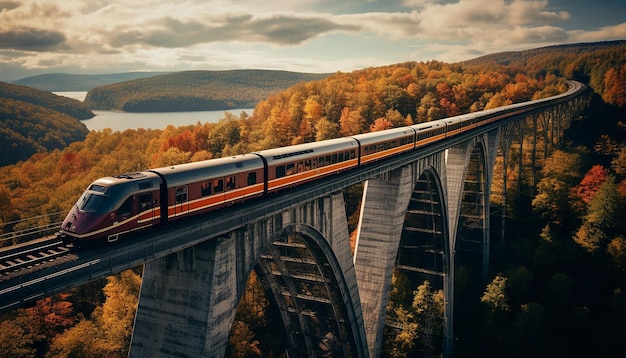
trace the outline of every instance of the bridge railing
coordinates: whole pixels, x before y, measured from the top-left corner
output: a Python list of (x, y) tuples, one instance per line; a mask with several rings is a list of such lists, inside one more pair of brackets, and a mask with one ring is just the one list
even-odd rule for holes
[(52, 235), (59, 231), (62, 221), (59, 221), (59, 217), (66, 214), (66, 212), (55, 212), (53, 213), (45, 214), (23, 219), (2, 223), (0, 225), (0, 248), (17, 244)]

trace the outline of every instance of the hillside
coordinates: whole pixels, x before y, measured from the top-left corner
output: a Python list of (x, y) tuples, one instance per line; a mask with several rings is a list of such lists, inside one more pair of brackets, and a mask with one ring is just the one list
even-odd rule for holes
[(209, 110), (223, 110), (254, 107), (257, 103), (272, 94), (278, 92), (298, 83), (326, 78), (328, 74), (299, 73), (284, 71), (260, 70), (232, 70), (230, 71), (186, 71), (123, 82), (95, 88), (89, 91), (85, 101), (92, 109), (107, 110), (121, 110), (129, 112), (159, 112)]
[(32, 88), (0, 82), (0, 150), (3, 154), (0, 158), (0, 166), (11, 164), (27, 159), (37, 152), (42, 152), (64, 148), (72, 142), (84, 140), (89, 130), (78, 120), (92, 118), (94, 115), (88, 107), (79, 101)]
[(580, 81), (588, 85), (597, 93), (601, 95), (606, 103), (613, 105), (622, 106), (626, 105), (626, 91), (621, 85), (626, 78), (626, 40), (572, 44), (545, 47), (522, 51), (497, 53), (484, 56), (460, 63), (465, 66), (476, 66), (491, 67), (498, 65), (525, 69), (528, 74), (535, 76), (543, 76), (548, 73)]
[(548, 56), (552, 57), (556, 56), (560, 58), (569, 55), (579, 56), (588, 53), (619, 47), (626, 44), (626, 40), (587, 43), (567, 44), (550, 46), (526, 50), (495, 53), (479, 57), (471, 60), (463, 61), (462, 64), (467, 65), (482, 65), (492, 63), (508, 66), (523, 66), (541, 59), (543, 57)]
[(129, 72), (125, 73), (97, 74), (78, 74), (56, 73), (38, 75), (24, 78), (13, 82), (13, 84), (27, 86), (46, 91), (52, 91), (56, 92), (65, 91), (87, 91), (95, 87), (131, 80), (162, 75), (169, 72)]

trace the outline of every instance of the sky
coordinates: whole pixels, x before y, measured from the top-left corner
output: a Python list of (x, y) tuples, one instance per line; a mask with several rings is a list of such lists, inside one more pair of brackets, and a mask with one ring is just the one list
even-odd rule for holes
[(456, 62), (503, 51), (515, 51), (562, 44), (626, 39), (626, 1), (620, 0), (264, 0), (186, 0), (181, 1), (145, 0), (0, 0), (0, 81), (8, 82), (43, 73), (99, 74), (135, 71), (175, 71), (198, 70), (265, 69), (319, 73), (348, 72), (369, 67), (384, 66), (409, 61), (430, 61)]

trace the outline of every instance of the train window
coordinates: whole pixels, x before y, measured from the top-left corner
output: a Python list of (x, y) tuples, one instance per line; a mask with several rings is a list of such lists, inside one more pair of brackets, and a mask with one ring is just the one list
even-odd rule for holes
[(323, 167), (325, 165), (324, 158), (325, 157), (319, 157), (318, 162), (318, 167)]
[(331, 157), (331, 164), (333, 164), (337, 163), (337, 154), (333, 154)]
[(276, 169), (276, 178), (280, 178), (285, 176), (285, 166), (277, 166)]
[(100, 193), (104, 193), (107, 189), (106, 187), (100, 185), (94, 184), (92, 184), (89, 188), (89, 190), (95, 191)]
[(211, 195), (211, 183), (208, 181), (206, 182), (201, 183), (201, 195), (203, 196), (207, 196)]
[(331, 163), (331, 159), (330, 155), (329, 155), (325, 157), (325, 165), (330, 165)]
[(213, 192), (215, 193), (222, 192), (224, 191), (223, 184), (223, 180), (221, 179), (215, 179), (213, 182)]
[(286, 175), (291, 175), (295, 173), (295, 167), (294, 163), (290, 163), (286, 165)]
[(343, 162), (344, 160), (344, 153), (342, 152), (338, 154), (338, 160), (339, 162)]
[(132, 212), (133, 201), (133, 197), (130, 197), (126, 199), (126, 200), (117, 211), (117, 215), (120, 216), (121, 216), (133, 213)]
[(307, 171), (311, 169), (311, 164), (312, 166), (311, 160), (305, 160), (304, 163), (304, 170)]
[(305, 162), (302, 161), (298, 162), (297, 171), (299, 173), (303, 172), (304, 170), (304, 163)]
[(176, 188), (176, 203), (182, 203), (187, 201), (187, 186), (184, 186)]
[(89, 192), (85, 192), (79, 201), (78, 207), (79, 211), (83, 212), (87, 212), (94, 213), (98, 212), (105, 202), (108, 197), (103, 195), (97, 195)]
[(248, 185), (252, 185), (257, 183), (256, 172), (250, 172), (249, 174), (248, 172), (247, 181)]
[(142, 194), (140, 197), (140, 205), (141, 209), (144, 209), (151, 208), (153, 205), (152, 193), (148, 193), (146, 194)]
[(226, 178), (226, 191), (235, 189), (236, 185), (235, 176), (231, 176)]
[(356, 156), (355, 151), (356, 150), (352, 150), (351, 152), (350, 150), (350, 159), (355, 159)]
[(315, 158), (311, 160), (311, 167), (312, 169), (316, 169), (318, 166), (318, 160)]

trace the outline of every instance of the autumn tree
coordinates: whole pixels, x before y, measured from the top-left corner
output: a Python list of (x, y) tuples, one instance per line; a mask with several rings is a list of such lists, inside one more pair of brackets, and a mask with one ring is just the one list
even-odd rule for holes
[(617, 187), (613, 176), (609, 176), (599, 188), (589, 204), (587, 213), (581, 226), (574, 236), (574, 241), (580, 245), (586, 250), (591, 253), (595, 252), (605, 245), (607, 240), (611, 239), (613, 233), (612, 229), (616, 227), (620, 211), (620, 207), (617, 192)]
[(504, 330), (507, 325), (511, 308), (509, 302), (509, 297), (507, 291), (507, 278), (497, 274), (492, 281), (486, 287), (486, 289), (480, 299), (485, 311), (483, 318), (485, 326), (488, 331), (487, 335), (493, 339), (493, 343), (499, 347), (503, 342), (504, 336)]
[(429, 281), (427, 280), (414, 291), (414, 296), (412, 306), (416, 313), (418, 325), (418, 330), (421, 334), (422, 350), (426, 356), (431, 356), (431, 354), (440, 344), (433, 345), (433, 340), (436, 336), (443, 337), (444, 307), (445, 302), (442, 290), (433, 291)]
[(393, 124), (385, 118), (384, 117), (380, 117), (379, 119), (378, 117), (370, 127), (370, 132), (382, 131), (383, 130), (389, 129), (393, 127)]
[(612, 104), (621, 107), (626, 107), (626, 62), (619, 69), (611, 68), (604, 74), (604, 90), (602, 97), (606, 103)]
[(228, 343), (229, 343), (227, 354), (228, 357), (240, 358), (255, 357), (259, 357), (263, 356), (259, 346), (260, 342), (256, 338), (255, 334), (250, 329), (246, 322), (237, 320), (233, 322)]
[(385, 351), (388, 356), (400, 358), (409, 356), (415, 347), (418, 336), (418, 328), (419, 326), (413, 313), (409, 310), (401, 306), (394, 306), (390, 312), (393, 317), (395, 330), (393, 334), (386, 341)]
[(77, 324), (54, 338), (48, 355), (52, 357), (76, 357), (80, 356), (99, 357), (126, 357), (130, 344), (133, 323), (137, 307), (139, 289), (141, 282), (140, 276), (132, 270), (126, 270), (118, 275), (107, 277), (108, 282), (103, 289), (106, 299), (103, 305), (94, 310), (91, 319), (85, 318)]
[(537, 194), (531, 203), (536, 213), (556, 224), (562, 225), (569, 216), (567, 213), (569, 209), (568, 200), (571, 188), (580, 176), (581, 161), (582, 161), (580, 154), (576, 153), (568, 153), (557, 149), (552, 155), (545, 160), (544, 165), (540, 173), (542, 177), (537, 184)]
[(329, 139), (337, 138), (339, 135), (339, 126), (335, 123), (332, 122), (325, 118), (320, 118), (317, 122), (315, 126), (316, 137), (314, 138), (318, 141)]
[(342, 111), (340, 119), (340, 134), (343, 136), (349, 136), (361, 133), (364, 122), (363, 118), (358, 110), (352, 110), (346, 106)]
[(609, 170), (605, 168), (601, 165), (594, 165), (585, 175), (579, 184), (571, 189), (571, 194), (576, 200), (580, 200), (585, 203), (588, 204), (592, 199), (599, 188), (606, 179), (609, 174)]

